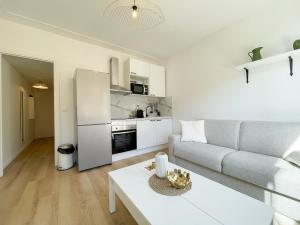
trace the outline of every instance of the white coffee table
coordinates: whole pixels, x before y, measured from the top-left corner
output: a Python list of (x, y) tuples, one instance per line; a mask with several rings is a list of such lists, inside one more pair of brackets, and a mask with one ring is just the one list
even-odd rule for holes
[[(137, 222), (139, 224), (168, 225), (262, 225), (270, 225), (273, 217), (273, 211), (271, 207), (261, 202), (243, 194), (190, 171), (192, 182), (192, 189), (188, 192), (180, 196), (166, 196), (156, 193), (149, 187), (148, 180), (153, 173), (144, 168), (149, 165), (155, 160), (149, 160), (128, 167), (113, 171), (109, 173), (109, 209), (112, 214), (116, 211), (115, 204), (115, 194), (119, 195), (118, 196)], [(169, 170), (180, 167), (169, 162)]]

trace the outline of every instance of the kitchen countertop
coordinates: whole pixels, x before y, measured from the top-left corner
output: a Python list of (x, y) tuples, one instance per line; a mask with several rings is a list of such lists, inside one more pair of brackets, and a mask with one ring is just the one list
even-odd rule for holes
[(161, 116), (159, 117), (154, 117), (138, 118), (128, 118), (124, 119), (126, 118), (122, 119), (111, 119), (111, 121), (125, 121), (123, 120), (130, 121), (135, 121), (148, 120), (152, 120), (167, 119), (172, 119), (172, 117), (170, 116)]

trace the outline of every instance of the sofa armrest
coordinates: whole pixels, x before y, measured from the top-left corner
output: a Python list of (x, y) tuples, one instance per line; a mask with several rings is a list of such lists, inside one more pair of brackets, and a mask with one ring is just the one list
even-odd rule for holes
[(181, 135), (177, 134), (173, 134), (175, 135), (170, 135), (168, 140), (169, 148), (169, 161), (173, 163), (175, 163), (174, 148), (176, 144), (181, 142)]

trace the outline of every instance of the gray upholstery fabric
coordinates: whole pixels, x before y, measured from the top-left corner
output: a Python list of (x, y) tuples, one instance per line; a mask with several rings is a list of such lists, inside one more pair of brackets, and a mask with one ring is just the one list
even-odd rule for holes
[(241, 124), (240, 141), (240, 150), (243, 151), (253, 152), (272, 156), (277, 157), (283, 158), (293, 151), (300, 151), (300, 123), (292, 123), (270, 122), (248, 122), (244, 122)]
[(285, 159), (287, 161), (299, 167), (300, 169), (300, 151), (293, 151), (295, 152), (291, 152)]
[(173, 163), (175, 163), (174, 148), (176, 144), (180, 143), (181, 139), (181, 135), (175, 134), (174, 135), (170, 135), (168, 138), (169, 154), (169, 161)]
[(175, 156), (200, 165), (216, 171), (221, 172), (222, 168), (222, 161), (224, 157), (224, 156), (235, 151), (235, 150), (227, 148), (212, 145), (200, 143), (192, 142), (182, 142), (175, 145), (174, 152)]
[(240, 126), (241, 122), (240, 121), (220, 120), (205, 120), (205, 132), (208, 144), (210, 144), (225, 147), (234, 149), (238, 150), (238, 145)]
[[(298, 201), (280, 194), (270, 191), (258, 186), (230, 176), (209, 169), (205, 167), (200, 166), (185, 160), (177, 157), (176, 160), (176, 164), (182, 167), (194, 172), (211, 180), (215, 181), (238, 191), (252, 197), (265, 203), (272, 206), (274, 210), (283, 214), (296, 221), (300, 222), (300, 201)], [(300, 225), (300, 223), (295, 222), (285, 223), (287, 221), (281, 221), (281, 223), (275, 223), (272, 225)]]
[(240, 151), (227, 155), (224, 159), (223, 162), (223, 173), (230, 176), (234, 177), (259, 186), (278, 193), (300, 200), (300, 169), (297, 167), (292, 165), (286, 161), (282, 159), (270, 156), (264, 155), (248, 152)]

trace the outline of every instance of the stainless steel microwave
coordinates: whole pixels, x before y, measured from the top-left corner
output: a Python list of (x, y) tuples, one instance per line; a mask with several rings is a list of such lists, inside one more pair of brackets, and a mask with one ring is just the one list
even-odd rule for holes
[(133, 94), (148, 95), (149, 93), (148, 89), (148, 85), (133, 83), (131, 83), (131, 90)]

